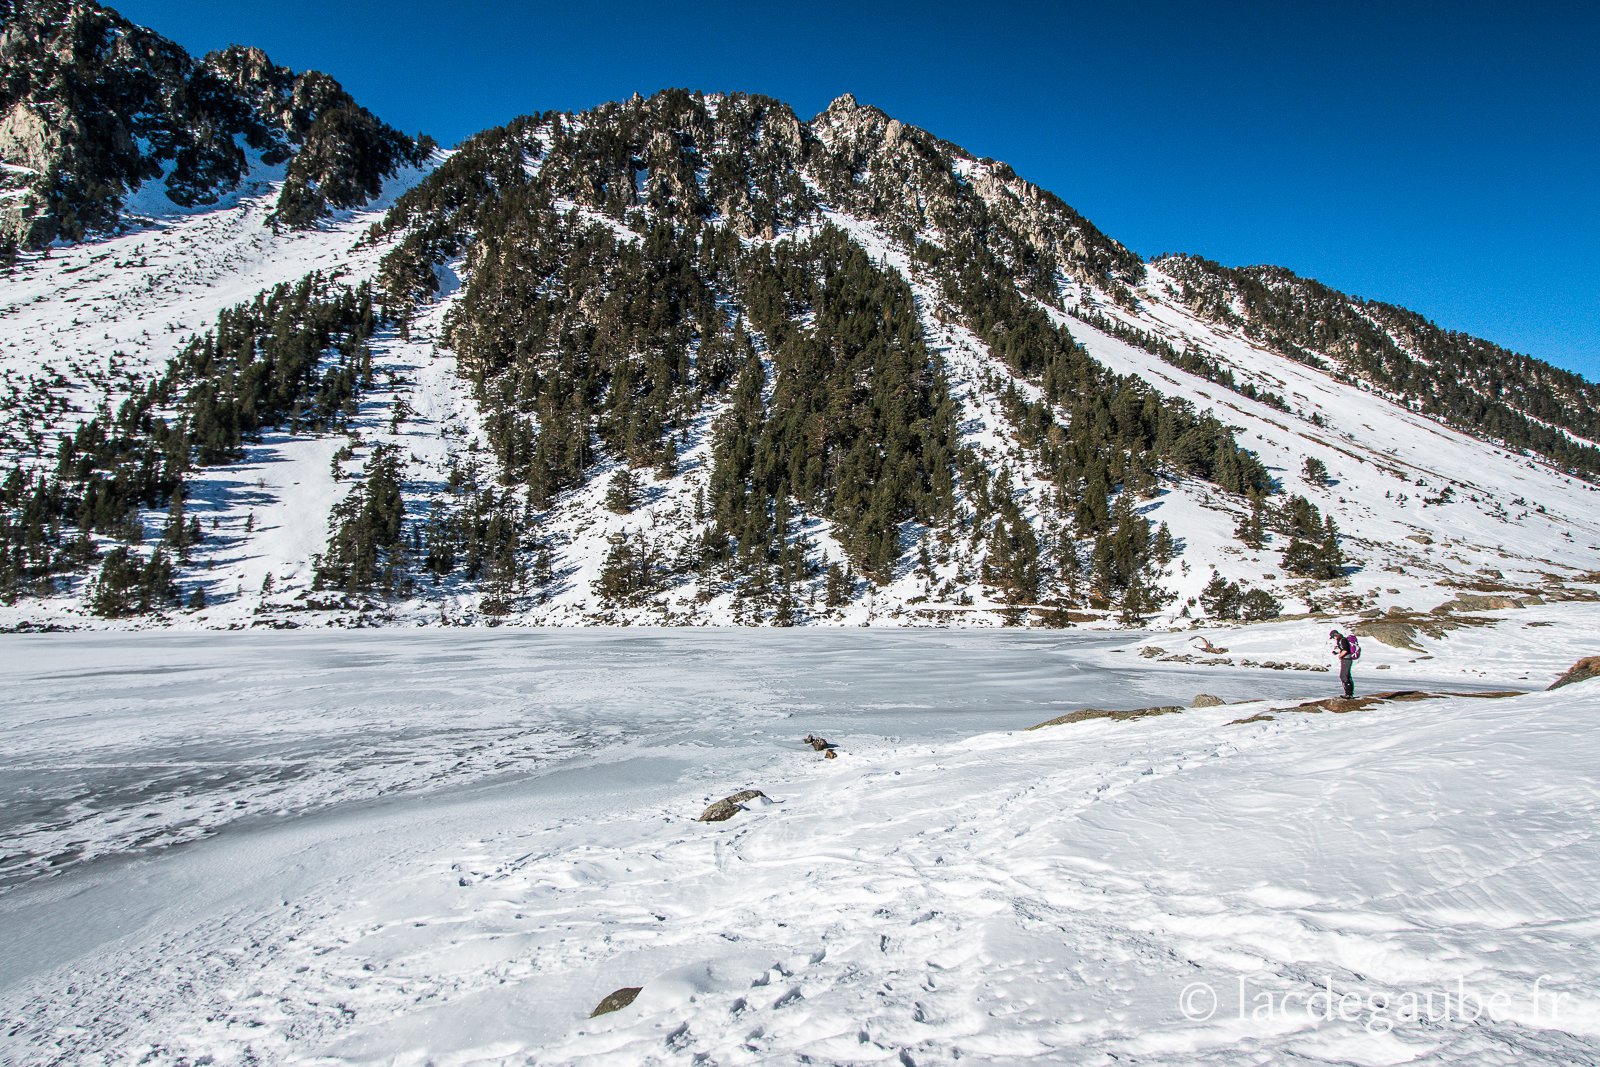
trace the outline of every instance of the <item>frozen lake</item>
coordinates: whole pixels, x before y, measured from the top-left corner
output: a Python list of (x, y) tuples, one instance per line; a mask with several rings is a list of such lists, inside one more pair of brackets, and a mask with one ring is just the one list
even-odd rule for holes
[(463, 788), (558, 789), (638, 789), (742, 777), (792, 753), (798, 737), (814, 732), (857, 748), (1026, 727), (1071, 709), (1187, 705), (1199, 691), (1229, 699), (1330, 693), (1337, 683), (1324, 674), (1153, 667), (1115, 651), (1129, 643), (1127, 636), (993, 632), (628, 630), (393, 630), (199, 634), (150, 633), (13, 636), (3, 639), (4, 753), (0, 757), (0, 891), (102, 860), (198, 839), (224, 827), (245, 828), (379, 798), (448, 797)]
[[(16, 1062), (177, 1061), (225, 1049), (216, 1062), (310, 1057), (382, 1061), (435, 1040), (395, 1034), (339, 1045), (353, 1018), (396, 1011), (405, 997), (374, 977), (294, 979), (294, 943), (322, 942), (322, 954), (356, 936), (349, 911), (426, 870), (455, 892), (523, 863), (610, 848), (665, 822), (678, 834), (706, 801), (749, 786), (778, 795), (822, 770), (800, 736), (821, 733), (845, 750), (829, 774), (941, 755), (957, 739), (1024, 727), (1076, 708), (1189, 704), (1200, 691), (1235, 700), (1329, 695), (1336, 683), (1326, 674), (1152, 665), (1127, 652), (1130, 636), (998, 631), (503, 630), (26, 635), (0, 638), (4, 747), (0, 760), (0, 1006), (17, 1023), (0, 1045)], [(276, 1009), (220, 1007), (259, 995), (249, 976), (263, 969), (283, 982)], [(565, 1034), (575, 1016), (570, 1005), (517, 1033), (535, 1046)], [(450, 1001), (437, 959), (406, 988)], [(385, 905), (376, 928), (404, 927), (409, 897)], [(449, 1046), (476, 1025), (453, 1001)], [(602, 865), (579, 879), (604, 887), (623, 870)], [(197, 989), (211, 1006), (192, 1018), (182, 1004)], [(632, 923), (632, 905), (598, 924)], [(1118, 767), (1137, 735), (1123, 730)], [(152, 1036), (188, 1027), (185, 1041)], [(589, 988), (569, 995), (593, 1006)]]

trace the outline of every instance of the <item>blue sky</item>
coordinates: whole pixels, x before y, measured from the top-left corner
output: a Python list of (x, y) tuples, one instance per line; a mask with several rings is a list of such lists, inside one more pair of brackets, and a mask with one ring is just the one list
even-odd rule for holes
[(982, 155), (1004, 160), (1141, 254), (1191, 251), (1230, 264), (1275, 263), (1358, 295), (1404, 304), (1437, 321), (1600, 379), (1600, 15), (1579, 4), (1404, 3), (1331, 5), (1155, 2), (790, 4), (543, 3), (286, 0), (250, 5), (189, 0), (126, 0), (113, 6), (198, 53), (233, 42), (259, 45), (282, 65), (327, 70), (388, 122), (450, 143), (523, 112), (576, 109), (669, 86), (765, 93), (785, 100), (807, 118), (843, 91)]

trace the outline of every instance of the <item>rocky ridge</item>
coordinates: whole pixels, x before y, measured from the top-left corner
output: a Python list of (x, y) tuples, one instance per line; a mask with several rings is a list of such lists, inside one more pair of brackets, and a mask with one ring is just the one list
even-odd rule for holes
[(273, 64), (259, 49), (235, 46), (196, 60), (176, 44), (89, 0), (10, 0), (0, 8), (0, 239), (13, 248), (34, 249), (112, 232), (139, 214), (214, 206), (253, 174), (281, 179), (276, 219), (289, 226), (308, 226), (332, 209), (358, 206), (377, 194), (381, 181), (404, 163), (417, 161), (429, 149), (383, 123), (351, 98), (335, 80), (318, 72), (298, 74)]

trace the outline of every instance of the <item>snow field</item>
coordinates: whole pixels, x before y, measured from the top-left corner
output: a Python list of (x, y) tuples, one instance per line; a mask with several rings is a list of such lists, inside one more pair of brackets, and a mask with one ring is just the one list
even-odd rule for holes
[[(1600, 1050), (1600, 992), (1593, 967), (1597, 801), (1588, 683), (1548, 694), (1387, 705), (1358, 715), (1284, 713), (1243, 725), (1235, 721), (1333, 689), (1327, 676), (1147, 664), (1117, 638), (1034, 633), (629, 631), (528, 632), (445, 629), (326, 634), (14, 636), (6, 663), (6, 839), (56, 858), (0, 890), (0, 920), (12, 949), (0, 966), (1, 1058), (20, 1063), (618, 1063), (1096, 1062), (1116, 1057), (1158, 1062), (1579, 1062)], [(1506, 1008), (1496, 1020), (1401, 1019), (1376, 1004), (1461, 987)], [(1074, 708), (1184, 704), (1200, 689), (1249, 704), (1005, 733)], [(709, 800), (754, 787), (772, 799), (718, 825), (693, 821)], [(1347, 1020), (1308, 1016), (1303, 999), (1325, 985), (1363, 1006)], [(631, 1008), (590, 1021), (600, 997), (631, 984), (645, 987)], [(28, 800), (51, 811), (76, 798), (62, 827), (22, 818)], [(842, 745), (829, 762), (797, 742), (811, 731)], [(1208, 1018), (1187, 988), (1207, 982), (1219, 1002)], [(169, 836), (140, 842), (123, 830), (130, 822)]]
[(190, 214), (171, 214), (151, 226), (105, 240), (52, 250), (49, 257), (22, 261), (0, 289), (0, 373), (15, 396), (34, 396), (52, 412), (45, 420), (30, 419), (25, 408), (12, 404), (0, 409), (0, 447), (8, 455), (53, 457), (54, 442), (104, 406), (114, 409), (133, 387), (163, 372), (167, 361), (190, 336), (211, 328), (219, 310), (247, 301), (278, 283), (295, 281), (313, 271), (342, 273), (348, 281), (371, 274), (384, 247), (357, 245), (397, 197), (424, 177), (426, 170), (407, 168), (388, 182), (379, 197), (359, 211), (338, 212), (318, 229), (275, 231), (267, 224), (280, 184), (263, 176), (221, 206)]

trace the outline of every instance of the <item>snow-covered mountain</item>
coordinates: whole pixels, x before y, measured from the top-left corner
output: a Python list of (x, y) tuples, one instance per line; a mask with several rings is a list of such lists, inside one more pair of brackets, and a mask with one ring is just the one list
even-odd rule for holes
[(257, 48), (231, 47), (196, 60), (174, 43), (89, 0), (6, 0), (0, 4), (0, 249), (9, 260), (19, 247), (32, 249), (113, 231), (133, 220), (219, 206), (268, 178), (278, 181), (275, 223), (308, 226), (330, 210), (362, 204), (376, 194), (383, 177), (426, 154), (426, 147), (386, 125), (354, 101), (335, 80), (317, 71), (299, 74), (275, 65)]
[(769, 98), (669, 91), (580, 113), (532, 115), (421, 160), (409, 139), (380, 161), (383, 182), (325, 202), (315, 226), (279, 226), (296, 169), (244, 168), (232, 193), (207, 209), (125, 201), (110, 236), (21, 256), (0, 290), (0, 451), (13, 470), (0, 494), (0, 619), (8, 626), (83, 625), (90, 616), (191, 627), (373, 622), (988, 624), (1175, 623), (1308, 612), (1450, 627), (1465, 613), (1545, 599), (1589, 598), (1600, 534), (1600, 395), (1579, 377), (1271, 268), (1232, 270), (1186, 256), (1145, 263), (1044, 189), (845, 96), (809, 122)]

